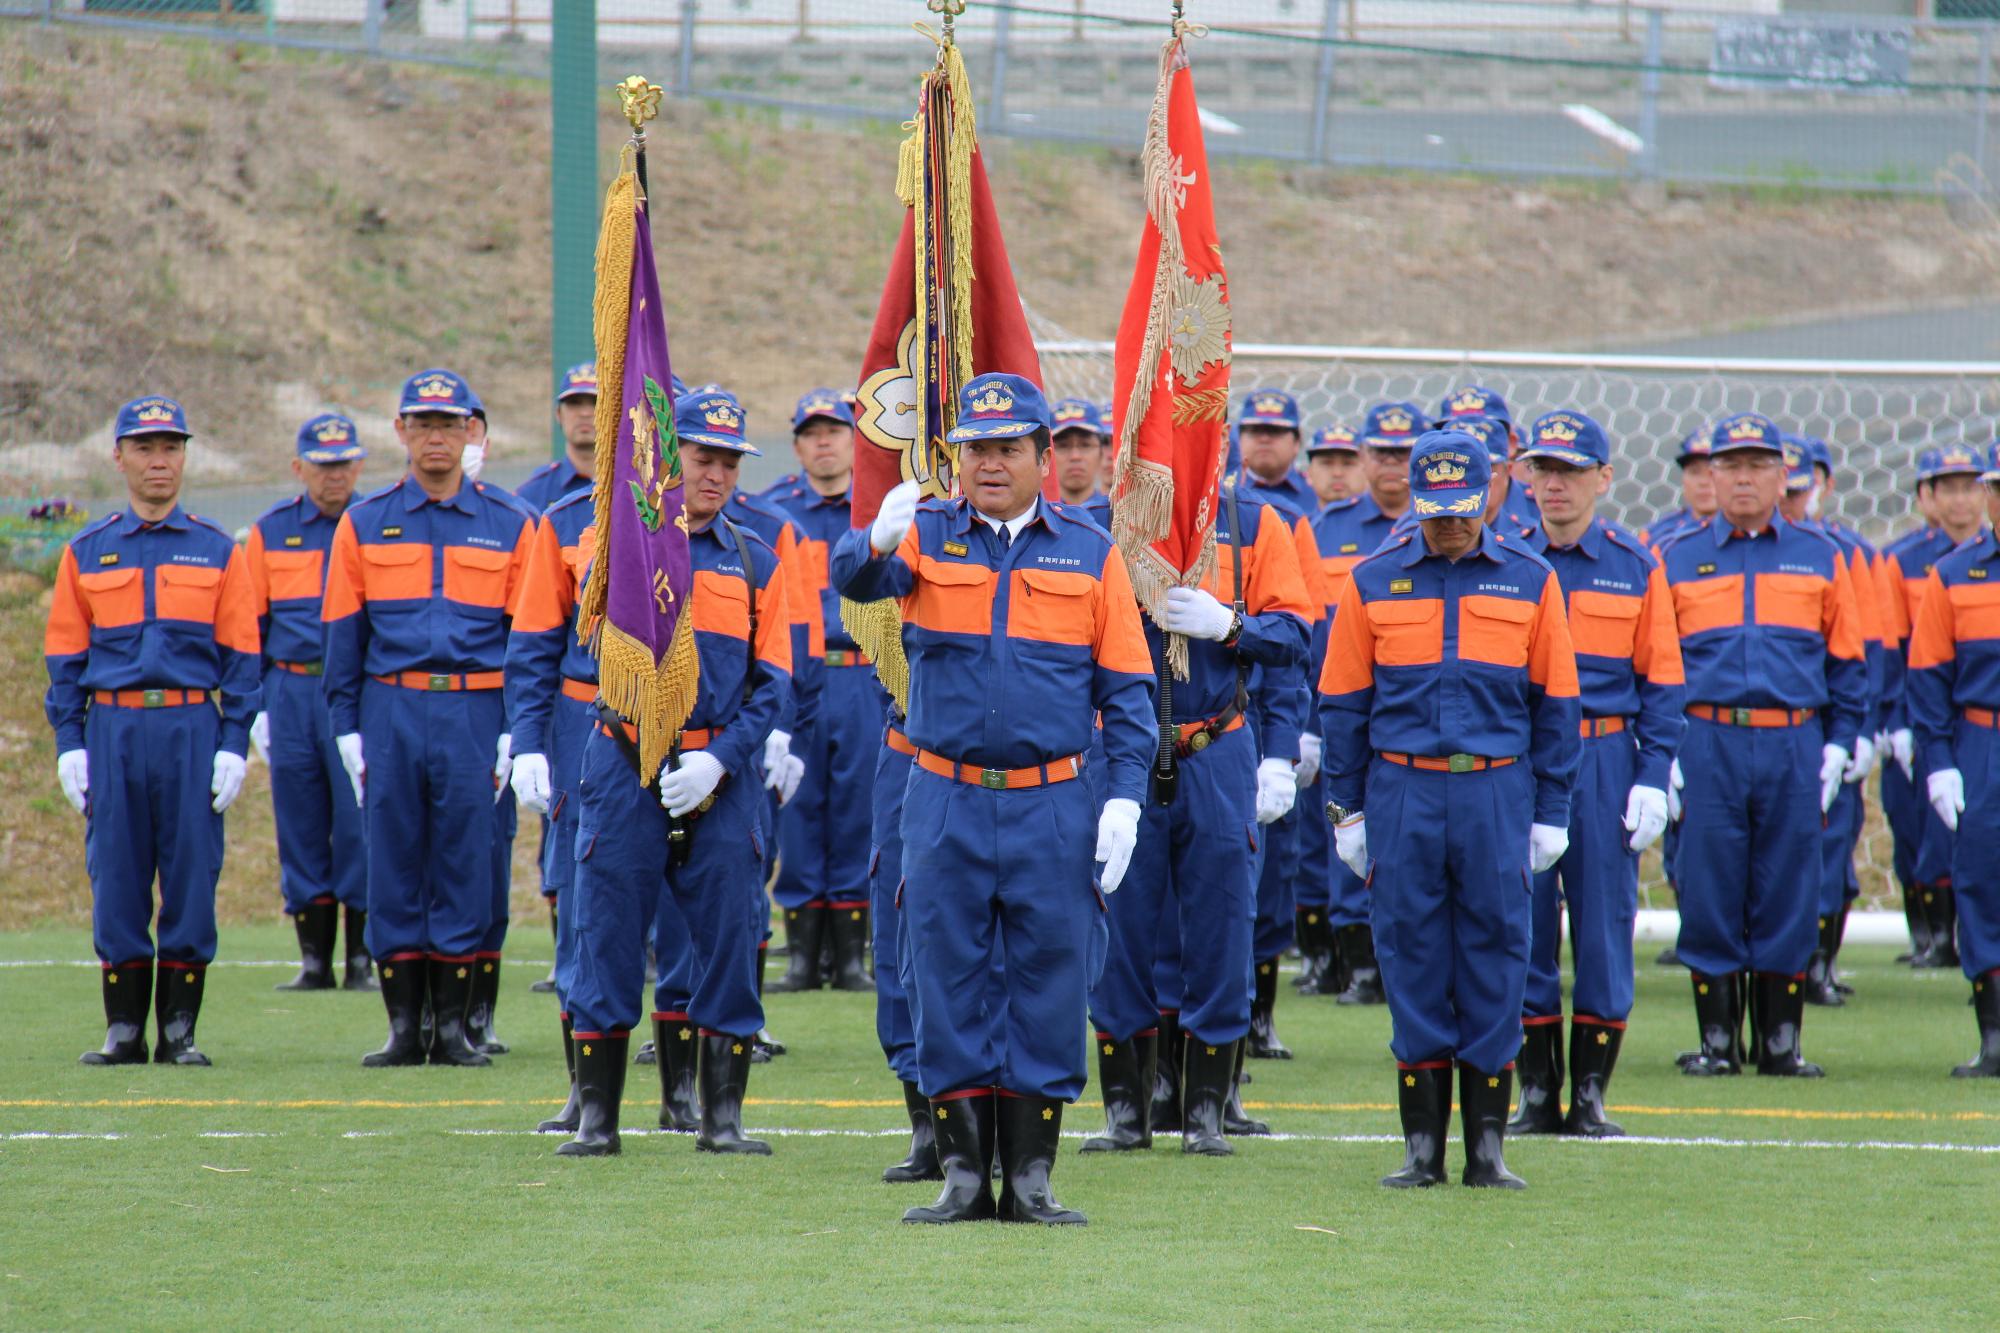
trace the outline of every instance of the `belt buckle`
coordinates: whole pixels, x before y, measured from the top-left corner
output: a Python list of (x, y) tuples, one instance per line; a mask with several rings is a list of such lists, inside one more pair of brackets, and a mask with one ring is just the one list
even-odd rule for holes
[(164, 689), (147, 689), (142, 692), (142, 706), (146, 708), (159, 708), (165, 705)]
[(1733, 708), (1731, 712), (1731, 724), (1740, 727), (1746, 727), (1751, 725), (1751, 710), (1747, 708)]
[(1213, 737), (1207, 729), (1203, 728), (1196, 731), (1188, 742), (1188, 748), (1191, 753), (1198, 753), (1204, 750), (1212, 743)]
[(1477, 757), (1467, 753), (1454, 753), (1447, 759), (1447, 770), (1452, 773), (1469, 773), (1477, 770)]
[(426, 686), (426, 691), (449, 691), (452, 678), (450, 674), (441, 674), (433, 673), (428, 675)]
[(1007, 785), (1006, 771), (995, 768), (985, 768), (981, 770), (979, 782), (983, 788), (991, 790), (1005, 789)]
[(303, 674), (309, 676), (317, 677), (323, 675), (323, 661), (306, 663)]

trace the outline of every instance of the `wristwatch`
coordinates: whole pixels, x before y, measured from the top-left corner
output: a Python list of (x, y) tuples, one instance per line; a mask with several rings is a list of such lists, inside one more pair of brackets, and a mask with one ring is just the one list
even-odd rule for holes
[(1225, 635), (1220, 641), (1221, 646), (1226, 648), (1233, 647), (1239, 638), (1244, 626), (1244, 619), (1241, 612), (1232, 610), (1232, 618), (1228, 629)]
[(1337, 826), (1344, 823), (1350, 819), (1361, 816), (1363, 812), (1360, 807), (1350, 808), (1344, 807), (1329, 799), (1325, 806), (1325, 812), (1329, 821)]

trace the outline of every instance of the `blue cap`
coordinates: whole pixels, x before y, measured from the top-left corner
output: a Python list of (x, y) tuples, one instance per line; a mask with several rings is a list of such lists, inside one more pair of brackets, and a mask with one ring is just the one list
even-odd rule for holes
[(1809, 459), (1814, 466), (1824, 469), (1831, 476), (1834, 471), (1833, 461), (1830, 447), (1825, 440), (1812, 436), (1802, 436), (1807, 448)]
[(114, 427), (114, 442), (128, 437), (157, 433), (176, 434), (184, 438), (192, 437), (181, 405), (173, 399), (158, 395), (149, 395), (126, 402), (119, 410)]
[(1423, 411), (1412, 401), (1396, 401), (1376, 404), (1368, 410), (1360, 433), (1364, 444), (1371, 447), (1410, 448), (1425, 429)]
[(824, 418), (849, 427), (856, 425), (852, 409), (837, 390), (829, 388), (817, 388), (803, 395), (797, 402), (792, 420), (792, 427), (795, 434), (813, 419)]
[(1246, 394), (1239, 412), (1238, 426), (1263, 425), (1298, 431), (1300, 427), (1300, 413), (1295, 397), (1283, 391), (1259, 389)]
[(307, 419), (299, 429), (296, 439), (296, 452), (301, 460), (318, 464), (340, 463), (366, 457), (367, 451), (360, 441), (354, 422), (345, 415), (337, 413), (323, 413)]
[(436, 413), (468, 417), (484, 409), (464, 379), (450, 370), (435, 368), (417, 372), (404, 383), (397, 415)]
[(1676, 452), (1675, 460), (1676, 466), (1683, 466), (1691, 459), (1699, 458), (1705, 460), (1712, 454), (1709, 425), (1703, 424), (1692, 431), (1682, 440)]
[(565, 372), (555, 399), (559, 403), (571, 397), (588, 396), (596, 397), (598, 391), (597, 369), (594, 361), (587, 361), (571, 366)]
[(1781, 447), (1787, 471), (1786, 488), (1788, 492), (1810, 491), (1815, 484), (1811, 454), (1807, 441), (1802, 437), (1785, 431), (1781, 436)]
[(948, 434), (947, 441), (954, 444), (983, 439), (1019, 437), (1052, 427), (1049, 409), (1041, 389), (1023, 376), (992, 372), (975, 376), (960, 391), (958, 423)]
[(1522, 458), (1549, 458), (1580, 468), (1603, 466), (1609, 462), (1608, 438), (1602, 428), (1594, 419), (1583, 413), (1569, 410), (1559, 410), (1544, 414), (1534, 422), (1524, 442)]
[(1916, 480), (1919, 484), (1930, 480), (1935, 476), (1941, 452), (1934, 446), (1925, 448), (1919, 451), (1916, 462)]
[(1486, 489), (1491, 477), (1491, 461), (1487, 449), (1466, 432), (1454, 429), (1429, 431), (1415, 441), (1410, 458), (1410, 479), (1413, 515), (1420, 520), (1449, 517), (1483, 518), (1486, 507)]
[(1452, 421), (1445, 429), (1461, 431), (1471, 436), (1485, 447), (1490, 460), (1495, 463), (1505, 463), (1508, 457), (1509, 439), (1506, 424), (1492, 417), (1470, 416)]
[(1053, 406), (1051, 417), (1053, 433), (1059, 434), (1066, 431), (1083, 430), (1105, 436), (1109, 433), (1103, 410), (1097, 404), (1081, 398), (1067, 398), (1057, 401)]
[(1335, 423), (1323, 427), (1313, 434), (1305, 448), (1306, 455), (1330, 452), (1342, 452), (1359, 453), (1359, 445), (1356, 433), (1344, 424)]
[(1733, 451), (1751, 450), (1783, 454), (1782, 432), (1770, 419), (1758, 413), (1739, 413), (1727, 416), (1716, 422), (1710, 436), (1712, 455)]
[(710, 389), (693, 391), (677, 400), (674, 406), (674, 426), (676, 434), (683, 445), (694, 444), (760, 457), (762, 453), (746, 440), (747, 413), (738, 400), (726, 391)]
[(1467, 385), (1447, 394), (1442, 400), (1436, 422), (1438, 428), (1455, 427), (1460, 418), (1479, 416), (1488, 417), (1498, 421), (1511, 432), (1513, 424), (1511, 410), (1503, 396), (1493, 389), (1476, 385)]
[(2000, 482), (2000, 440), (1988, 446), (1987, 455), (1987, 470), (1981, 474), (1981, 481), (1989, 483)]
[(1932, 451), (1936, 457), (1930, 459), (1930, 467), (1920, 473), (1920, 480), (1931, 480), (1954, 475), (1982, 475), (1987, 461), (1983, 448), (1955, 442)]

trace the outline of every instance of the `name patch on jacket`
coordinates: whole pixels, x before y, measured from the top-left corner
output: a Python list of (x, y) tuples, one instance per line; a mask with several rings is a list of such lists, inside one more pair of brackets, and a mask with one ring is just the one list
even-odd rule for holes
[(381, 535), (385, 538), (395, 538), (399, 537), (403, 534), (403, 530), (401, 526), (391, 526), (382, 528)]
[(287, 547), (295, 547), (302, 546), (304, 538), (300, 535), (291, 535), (283, 538), (283, 545)]
[(1413, 592), (1413, 579), (1393, 579), (1389, 585), (1390, 594), (1401, 594)]
[(944, 554), (962, 557), (969, 553), (969, 548), (965, 544), (946, 540), (943, 544)]
[(120, 556), (118, 552), (110, 552), (100, 555), (97, 559), (97, 563), (101, 566), (107, 566), (119, 564)]

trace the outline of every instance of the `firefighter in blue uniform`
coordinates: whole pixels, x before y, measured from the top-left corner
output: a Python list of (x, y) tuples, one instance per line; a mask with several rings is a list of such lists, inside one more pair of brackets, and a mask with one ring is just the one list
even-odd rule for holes
[[(1958, 905), (1956, 936), (1964, 973), (1972, 984), (1972, 1002), (1980, 1041), (1977, 1055), (1951, 1072), (1958, 1078), (2000, 1078), (2000, 850), (1990, 832), (2000, 825), (2000, 611), (1993, 587), (2000, 577), (2000, 545), (1991, 526), (1933, 564), (1911, 639), (1907, 685), (1910, 719), (1922, 750), (1928, 803), (1948, 830), (1978, 829), (1981, 835), (1956, 838), (1950, 871)], [(2000, 443), (1987, 448), (1984, 474), (1989, 516), (2000, 524)]]
[[(511, 769), (501, 690), (510, 610), (520, 585), (535, 526), (516, 502), (465, 478), (461, 465), (471, 411), (465, 381), (448, 370), (426, 370), (404, 383), (395, 428), (411, 464), (402, 480), (351, 505), (336, 529), (322, 614), (326, 629), (324, 680), (335, 744), (363, 814), (368, 867), (368, 946), (377, 963), (390, 1030), (386, 1046), (363, 1059), (369, 1068), (430, 1063), (481, 1067), (491, 1061), (471, 1044), (468, 1023), (481, 947), (494, 927), (496, 808)], [(431, 1017), (428, 1049), (420, 1038), (426, 1005)]]
[(1100, 485), (1111, 440), (1102, 407), (1081, 397), (1058, 400), (1052, 407), (1052, 479), (1055, 484), (1056, 502), (1082, 514), (1107, 532), (1111, 531), (1110, 500)]
[(1517, 540), (1502, 541), (1484, 526), (1491, 461), (1471, 436), (1450, 430), (1425, 433), (1410, 453), (1412, 505), (1422, 525), (1356, 565), (1339, 604), (1319, 685), (1329, 803), (1338, 853), (1350, 869), (1371, 879), (1375, 939), (1390, 1010), (1406, 1161), (1383, 1185), (1416, 1188), (1442, 1182), (1453, 1063), (1458, 1067), (1468, 1186), (1522, 1188), (1502, 1154), (1530, 949), (1530, 876), (1554, 867), (1568, 847), (1571, 794), (1580, 760), (1577, 672), (1559, 583), (1547, 563)]
[(1307, 480), (1321, 507), (1350, 500), (1366, 492), (1366, 479), (1359, 438), (1353, 428), (1341, 423), (1331, 423), (1315, 432), (1305, 445)]
[(1799, 870), (1820, 865), (1822, 821), (1846, 775), (1868, 707), (1864, 647), (1854, 592), (1840, 548), (1827, 536), (1789, 523), (1778, 510), (1787, 479), (1780, 431), (1767, 418), (1746, 412), (1722, 418), (1713, 429), (1710, 454), (1720, 503), (1714, 520), (1670, 540), (1660, 552), (1682, 642), (1689, 727), (1670, 775), (1670, 800), (1681, 826), (1677, 868), (1681, 919), (1676, 951), (1691, 973), (1702, 1046), (1681, 1063), (1688, 1075), (1735, 1075), (1745, 1062), (1742, 1026), (1746, 1004), (1759, 1074), (1815, 1078), (1824, 1071), (1800, 1057), (1804, 977), (1816, 942), (1817, 876)]
[(1676, 450), (1675, 461), (1682, 493), (1682, 505), (1660, 516), (1640, 535), (1655, 552), (1670, 538), (1685, 528), (1702, 525), (1714, 515), (1716, 500), (1714, 479), (1710, 471), (1711, 428), (1704, 423), (1685, 437)]
[[(1078, 1224), (1084, 1216), (1057, 1203), (1049, 1187), (1064, 1108), (1085, 1086), (1085, 1000), (1104, 952), (1104, 896), (1117, 890), (1133, 854), (1152, 743), (1151, 667), (1124, 561), (1103, 530), (1038, 498), (1049, 468), (1050, 415), (1039, 387), (1020, 377), (989, 372), (966, 383), (950, 441), (958, 446), (963, 499), (919, 505), (915, 482), (891, 490), (872, 524), (840, 541), (832, 558), (832, 582), (855, 602), (899, 598), (910, 669), (910, 710), (905, 736), (914, 748), (903, 817), (904, 978), (910, 988), (917, 1081), (931, 1104), (944, 1187), (935, 1205), (906, 1212), (905, 1221), (942, 1223), (995, 1217), (1018, 1222)], [(1101, 813), (1081, 776), (1094, 715), (1102, 718), (1109, 793)], [(989, 1182), (996, 1154), (1003, 1181), (997, 1206)], [(997, 953), (1004, 1004), (991, 1002)]]
[(1896, 718), (1904, 703), (1905, 654), (1911, 630), (1908, 596), (1899, 567), (1899, 551), (1926, 540), (1938, 524), (1936, 497), (1932, 481), (1941, 456), (1938, 447), (1919, 450), (1913, 482), (1913, 501), (1921, 526), (1893, 537), (1879, 551), (1877, 570), (1886, 647), (1880, 725), (1882, 735), (1879, 792), (1884, 818), (1891, 835), (1892, 871), (1903, 897), (1905, 920), (1913, 944), (1896, 962), (1926, 967), (1933, 948), (1929, 908), (1915, 879), (1915, 866), (1923, 829), (1925, 801), (1914, 785), (1916, 760), (1914, 734), (1910, 727), (1897, 725)]
[(765, 1155), (769, 1145), (743, 1136), (741, 1115), (755, 1035), (763, 1025), (757, 946), (767, 916), (761, 899), (763, 756), (767, 737), (787, 707), (792, 633), (785, 582), (776, 554), (761, 538), (721, 517), (744, 456), (758, 454), (743, 436), (745, 412), (725, 391), (693, 391), (674, 403), (674, 429), (680, 441), (694, 583), (688, 607), (700, 662), (699, 695), (656, 782), (636, 780), (636, 727), (603, 707), (585, 739), (577, 790), (579, 809), (573, 885), (575, 942), (569, 994), (579, 1107), (577, 1136), (557, 1150), (563, 1156), (601, 1156), (620, 1152), (619, 1119), (631, 1029), (639, 1023), (645, 942), (661, 893), (672, 895), (686, 924), (691, 949), (685, 1040), (679, 1028), (656, 1028), (667, 1123), (675, 1096), (665, 1083), (684, 1046), (692, 1046), (699, 1107), (696, 1147), (703, 1152)]
[(556, 415), (565, 445), (565, 455), (539, 467), (515, 489), (515, 496), (540, 515), (557, 501), (575, 493), (591, 491), (595, 465), (597, 382), (595, 362), (583, 362), (566, 369), (556, 395)]
[(260, 706), (259, 647), (251, 581), (244, 559), (226, 531), (181, 509), (178, 499), (190, 432), (181, 405), (160, 395), (125, 403), (114, 422), (112, 461), (125, 482), (129, 502), (118, 512), (87, 526), (63, 548), (43, 642), (49, 678), (44, 711), (56, 735), (58, 778), (65, 796), (86, 819), (85, 852), (93, 899), (93, 945), (99, 960), (107, 1030), (103, 1047), (81, 1057), (89, 1066), (145, 1063), (148, 1007), (156, 1017), (155, 1063), (206, 1067), (210, 1062), (194, 1043), (206, 968), (216, 952), (215, 890), (224, 854), (223, 813), (241, 791), (250, 722)]
[[(1533, 944), (1523, 1011), (1523, 1047), (1517, 1062), (1519, 1105), (1507, 1133), (1560, 1133), (1605, 1138), (1623, 1133), (1605, 1114), (1605, 1098), (1634, 1000), (1633, 930), (1638, 904), (1638, 859), (1668, 825), (1667, 776), (1685, 728), (1683, 672), (1671, 598), (1658, 563), (1635, 535), (1595, 513), (1612, 480), (1609, 441), (1598, 422), (1577, 410), (1559, 410), (1534, 421), (1520, 455), (1531, 478), (1541, 523), (1521, 539), (1553, 567), (1562, 587), (1579, 678), (1581, 763), (1571, 806), (1568, 849), (1556, 866), (1534, 877)], [(1559, 919), (1566, 910), (1574, 972), (1572, 1024), (1567, 1051), (1569, 1108), (1562, 1110), (1564, 1059)]]
[(344, 909), (346, 946), (343, 984), (350, 990), (376, 990), (366, 943), (366, 865), (360, 814), (352, 800), (333, 740), (321, 683), (323, 629), (320, 612), (335, 526), (351, 501), (366, 452), (349, 417), (329, 412), (306, 420), (297, 434), (293, 472), (304, 488), (301, 494), (272, 507), (252, 524), (245, 555), (253, 586), (263, 652), (263, 710), (252, 723), (251, 738), (271, 768), (281, 887), (286, 914), (293, 917), (302, 960), (299, 974), (277, 990), (333, 989), (333, 954), (336, 934)]

